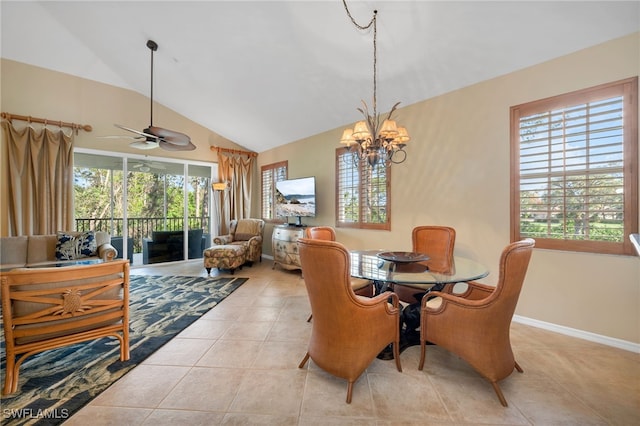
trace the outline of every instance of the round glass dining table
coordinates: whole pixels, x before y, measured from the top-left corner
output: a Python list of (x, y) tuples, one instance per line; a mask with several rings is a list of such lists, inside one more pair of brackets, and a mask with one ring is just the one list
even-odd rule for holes
[(446, 284), (461, 282), (473, 281), (487, 276), (489, 272), (487, 268), (479, 262), (460, 256), (454, 256), (447, 270), (440, 271), (430, 270), (428, 266), (429, 261), (415, 262), (395, 262), (379, 258), (378, 254), (386, 251), (382, 250), (350, 251), (351, 265), (351, 276), (375, 281), (378, 291), (382, 292), (391, 284), (395, 283), (421, 290), (428, 291), (434, 289), (434, 286), (440, 289)]

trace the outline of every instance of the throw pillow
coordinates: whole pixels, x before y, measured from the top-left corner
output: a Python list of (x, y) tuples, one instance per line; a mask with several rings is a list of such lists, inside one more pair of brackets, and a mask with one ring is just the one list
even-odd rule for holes
[(58, 241), (56, 245), (56, 259), (61, 260), (72, 260), (95, 256), (97, 251), (97, 245), (94, 230), (76, 235), (72, 235), (64, 232), (58, 232)]
[(247, 241), (257, 235), (253, 234), (237, 233), (236, 232), (234, 240), (237, 241)]

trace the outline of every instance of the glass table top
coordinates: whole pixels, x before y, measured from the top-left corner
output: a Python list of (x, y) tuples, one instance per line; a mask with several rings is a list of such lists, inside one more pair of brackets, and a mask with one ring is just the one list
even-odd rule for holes
[(385, 251), (383, 250), (350, 251), (351, 263), (351, 276), (382, 282), (402, 283), (404, 285), (421, 289), (430, 287), (434, 284), (442, 284), (471, 281), (486, 277), (489, 273), (488, 268), (476, 261), (459, 256), (454, 256), (451, 267), (446, 271), (434, 271), (428, 269), (428, 262), (402, 263), (396, 263), (379, 258), (377, 254)]

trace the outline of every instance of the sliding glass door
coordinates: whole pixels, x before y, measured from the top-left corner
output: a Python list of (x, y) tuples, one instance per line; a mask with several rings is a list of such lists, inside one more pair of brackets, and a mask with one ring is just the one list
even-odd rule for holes
[(77, 151), (75, 155), (75, 200), (76, 230), (92, 229), (109, 232), (112, 236), (112, 243), (118, 250), (119, 256), (129, 258), (134, 265), (166, 262), (202, 257), (202, 250), (210, 244), (212, 227), (211, 184), (213, 173), (217, 171), (217, 164), (174, 161), (138, 156), (117, 157), (110, 153)]

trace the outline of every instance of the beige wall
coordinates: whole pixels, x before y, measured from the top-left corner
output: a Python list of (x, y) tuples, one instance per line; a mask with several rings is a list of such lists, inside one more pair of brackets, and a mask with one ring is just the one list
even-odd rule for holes
[[(488, 265), (492, 272), (485, 281), (495, 283), (500, 252), (509, 241), (509, 106), (640, 74), (640, 34), (635, 34), (602, 45), (400, 109), (398, 118), (409, 130), (413, 138), (408, 147), (409, 157), (406, 162), (392, 168), (392, 230), (388, 231), (338, 229), (338, 239), (352, 249), (375, 248), (406, 250), (411, 248), (410, 233), (414, 226), (424, 224), (446, 224), (457, 228), (456, 253), (474, 258)], [(516, 313), (521, 316), (640, 345), (640, 258), (538, 250), (534, 252), (525, 285)], [(146, 126), (149, 118), (148, 98), (133, 92), (2, 59), (1, 80), (1, 110), (7, 112), (91, 124), (94, 132), (79, 135), (75, 143), (81, 147), (124, 152), (141, 152), (129, 148), (125, 141), (95, 139), (97, 135), (115, 134), (114, 122), (135, 127)], [(317, 180), (319, 216), (304, 223), (334, 225), (334, 155), (342, 129), (335, 129), (261, 154), (257, 157), (260, 165), (288, 159), (290, 178), (315, 175)], [(174, 153), (154, 149), (154, 155), (216, 162), (216, 155), (209, 150), (209, 145), (236, 147), (233, 143), (161, 106), (154, 108), (154, 123), (189, 134), (198, 148), (194, 152)], [(265, 230), (265, 253), (271, 254), (270, 225)], [(259, 215), (259, 190), (255, 190), (253, 204), (254, 215)], [(354, 109), (359, 105), (359, 99), (354, 99)]]
[[(488, 265), (492, 271), (485, 281), (495, 283), (500, 252), (509, 242), (510, 163), (509, 156), (509, 110), (510, 106), (640, 74), (639, 33), (400, 109), (396, 119), (407, 127), (412, 137), (407, 149), (409, 154), (406, 163), (392, 166), (392, 231), (337, 229), (337, 239), (353, 249), (376, 248), (407, 250), (411, 248), (411, 231), (414, 226), (426, 224), (450, 225), (457, 229), (456, 253), (472, 257)], [(534, 253), (516, 314), (532, 319), (640, 344), (640, 258), (552, 251), (537, 249)], [(303, 221), (307, 224), (335, 225), (334, 157), (342, 129), (337, 129), (259, 154), (260, 165), (288, 159), (290, 178), (312, 175), (317, 177), (319, 217)], [(268, 226), (265, 233), (268, 240), (272, 226)], [(271, 246), (264, 250), (271, 254)], [(354, 109), (359, 101), (354, 98)]]
[[(31, 66), (2, 58), (1, 64), (1, 111), (8, 113), (91, 125), (94, 131), (88, 132), (80, 131), (75, 138), (75, 146), (85, 148), (191, 160), (217, 162), (217, 154), (210, 150), (210, 146), (218, 146), (239, 149), (243, 148), (200, 125), (155, 102), (153, 124), (188, 134), (197, 148), (193, 151), (170, 152), (159, 149), (144, 151), (129, 147), (131, 140), (121, 139), (101, 139), (97, 136), (128, 134), (128, 132), (114, 127), (114, 122), (140, 131), (149, 125), (150, 115), (150, 107), (149, 98), (139, 93), (53, 71)], [(8, 235), (8, 230), (5, 209), (0, 209), (0, 235)], [(3, 178), (0, 203), (6, 207), (6, 183)], [(2, 167), (6, 167), (6, 158), (2, 157)], [(17, 125), (25, 125), (19, 121)]]

